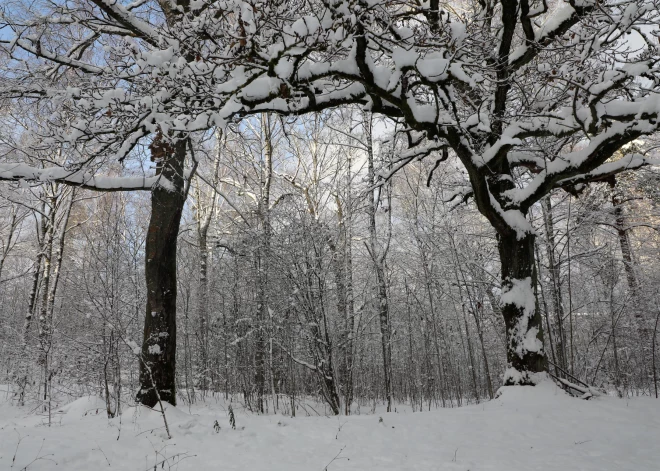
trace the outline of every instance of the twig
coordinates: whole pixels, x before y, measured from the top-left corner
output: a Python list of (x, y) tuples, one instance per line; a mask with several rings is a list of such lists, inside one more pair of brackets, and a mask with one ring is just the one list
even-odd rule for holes
[(153, 377), (151, 368), (147, 361), (143, 357), (141, 352), (139, 356), (149, 374), (150, 380), (153, 388), (156, 395), (157, 400), (160, 407), (160, 411), (164, 421), (165, 428), (167, 435), (168, 439), (172, 438), (169, 428), (164, 408), (162, 403), (160, 394)]
[(56, 464), (57, 466), (57, 462), (53, 459), (47, 457), (54, 456), (54, 454), (49, 454), (41, 456), (41, 452), (43, 448), (43, 446), (45, 442), (45, 437), (43, 440), (42, 438), (42, 443), (37, 455), (32, 461), (22, 468), (21, 467), (21, 471), (27, 471), (27, 470), (31, 465), (37, 461), (41, 460), (50, 461)]
[(111, 464), (103, 450), (101, 448), (97, 441), (96, 443), (98, 448), (92, 449), (94, 450), (98, 449), (103, 455), (105, 459), (108, 464), (108, 466), (111, 466)]
[(13, 469), (15, 462), (16, 458), (18, 449), (20, 445), (20, 444), (25, 437), (21, 437), (20, 433), (15, 429), (13, 430), (18, 434), (19, 438), (12, 461), (12, 466), (11, 466)]
[[(151, 471), (159, 467), (163, 468), (167, 464), (169, 470), (174, 465), (178, 465), (182, 461), (188, 458), (196, 457), (198, 455), (191, 455), (186, 452), (183, 452), (167, 457), (151, 466), (147, 467), (145, 471)], [(175, 463), (174, 461), (177, 457), (178, 459)], [(168, 463), (171, 459), (173, 463)]]
[[(339, 457), (343, 450), (345, 449), (346, 445), (344, 445), (328, 464), (324, 467), (323, 471), (328, 471), (328, 467), (336, 460), (341, 458), (339, 458)], [(350, 458), (345, 457), (343, 458), (340, 459), (344, 459), (350, 460)]]
[(348, 421), (346, 421), (342, 423), (340, 421), (339, 416), (337, 416), (338, 424), (338, 430), (336, 434), (336, 440), (338, 440), (338, 435), (341, 431), (343, 427)]

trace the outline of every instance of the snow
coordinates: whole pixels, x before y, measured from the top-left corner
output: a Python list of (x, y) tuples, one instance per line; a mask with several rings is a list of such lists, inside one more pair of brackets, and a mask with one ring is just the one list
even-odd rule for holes
[(515, 230), (516, 234), (518, 240), (522, 240), (529, 234), (535, 234), (534, 228), (521, 211), (517, 209), (503, 210), (492, 194), (489, 194), (491, 204), (504, 220), (508, 226)]
[(316, 33), (320, 27), (320, 23), (316, 17), (312, 16), (306, 16), (295, 21), (291, 26), (292, 32), (300, 37), (304, 37)]
[(56, 413), (60, 413), (75, 417), (82, 417), (91, 414), (95, 415), (101, 412), (105, 413), (106, 407), (106, 403), (102, 398), (94, 396), (85, 396), (70, 403), (58, 409)]
[(148, 348), (149, 353), (152, 354), (156, 355), (161, 354), (161, 349), (159, 345), (157, 344), (153, 345), (150, 345)]
[(74, 185), (80, 185), (88, 188), (100, 190), (147, 190), (157, 185), (169, 190), (173, 189), (172, 183), (161, 176), (153, 176), (149, 177), (143, 176), (109, 177), (97, 176), (86, 170), (70, 171), (62, 167), (38, 168), (19, 163), (0, 164), (0, 180), (24, 180), (39, 182), (59, 181)]
[[(540, 41), (551, 34), (566, 21), (570, 19), (575, 13), (575, 9), (569, 3), (564, 3), (561, 7), (557, 8), (553, 15), (548, 18), (548, 19), (540, 29), (535, 34), (536, 41)], [(584, 2), (587, 5), (592, 3), (590, 2)]]
[[(106, 419), (104, 400), (85, 396), (57, 410), (51, 428), (44, 424), (45, 418), (0, 402), (0, 469), (21, 469), (30, 463), (29, 471), (53, 470), (84, 471), (95, 469), (144, 471), (153, 469), (200, 470), (284, 470), (291, 471), (330, 470), (414, 470), (567, 471), (654, 471), (660, 461), (660, 449), (657, 445), (660, 416), (658, 401), (647, 398), (620, 399), (603, 396), (586, 401), (570, 397), (552, 382), (546, 380), (535, 386), (502, 387), (496, 400), (462, 408), (412, 413), (409, 407), (397, 407), (398, 413), (333, 417), (315, 416), (306, 418), (302, 404), (296, 418), (280, 415), (256, 416), (248, 413), (236, 401), (232, 404), (236, 414), (236, 430), (230, 428), (226, 403), (217, 398), (188, 407), (165, 408), (172, 439), (167, 441), (160, 413), (143, 408), (125, 408), (122, 418)], [(217, 433), (212, 424), (217, 420), (220, 427)]]
[(140, 348), (135, 342), (131, 340), (127, 340), (126, 342), (127, 344), (131, 349), (135, 355), (139, 355), (141, 353), (141, 349)]
[[(529, 322), (535, 314), (535, 310), (536, 298), (533, 290), (531, 276), (524, 279), (514, 279), (510, 280), (510, 284), (504, 289), (501, 295), (501, 300), (503, 304), (513, 304), (522, 310), (523, 314), (517, 322), (511, 332), (508, 333), (509, 341), (514, 348), (516, 353), (522, 358), (526, 352), (541, 352), (544, 346), (537, 336), (539, 332), (537, 327), (529, 328)], [(511, 378), (510, 373), (506, 373), (504, 377)]]
[(395, 47), (392, 53), (392, 59), (399, 70), (406, 67), (414, 67), (415, 64), (419, 57), (417, 52), (413, 50), (409, 50), (399, 47)]
[(455, 42), (460, 44), (467, 36), (467, 28), (465, 24), (457, 21), (453, 21), (449, 25), (451, 32), (452, 38)]

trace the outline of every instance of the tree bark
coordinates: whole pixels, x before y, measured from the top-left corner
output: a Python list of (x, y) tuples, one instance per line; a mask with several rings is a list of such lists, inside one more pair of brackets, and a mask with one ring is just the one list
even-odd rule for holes
[(534, 234), (527, 233), (520, 239), (514, 230), (498, 233), (498, 248), (501, 262), (502, 278), (502, 312), (507, 332), (507, 368), (504, 379), (504, 385), (534, 385), (537, 381), (536, 373), (546, 372), (547, 362), (543, 349), (542, 321), (533, 287), (536, 283), (536, 273), (534, 259)]
[(186, 153), (186, 141), (182, 140), (173, 144), (165, 143), (159, 135), (151, 146), (152, 156), (157, 162), (157, 173), (169, 181), (173, 188), (166, 188), (161, 185), (156, 186), (151, 193), (152, 212), (147, 233), (145, 271), (147, 299), (140, 369), (140, 389), (137, 395), (137, 401), (149, 407), (153, 407), (161, 400), (176, 405), (176, 385), (175, 378), (176, 356), (176, 313), (177, 283), (176, 276), (177, 240), (182, 211), (185, 201), (183, 172)]

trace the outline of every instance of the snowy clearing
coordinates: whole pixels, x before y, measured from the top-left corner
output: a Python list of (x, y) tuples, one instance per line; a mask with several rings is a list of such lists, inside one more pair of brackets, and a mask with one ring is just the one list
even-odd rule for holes
[[(230, 427), (225, 405), (213, 401), (188, 408), (168, 408), (167, 416), (173, 439), (167, 440), (160, 414), (143, 408), (127, 410), (121, 418), (107, 420), (103, 400), (87, 396), (60, 408), (52, 427), (44, 426), (44, 418), (6, 404), (0, 408), (0, 470), (10, 469), (87, 471), (92, 469), (131, 470), (172, 469), (181, 470), (285, 470), (289, 471), (358, 470), (599, 470), (656, 470), (660, 461), (660, 409), (648, 398), (620, 399), (601, 397), (586, 401), (569, 397), (553, 383), (545, 382), (536, 387), (507, 387), (498, 399), (478, 405), (420, 413), (396, 413), (340, 417), (297, 417), (249, 415), (241, 410), (236, 413), (236, 431)], [(217, 420), (221, 428), (217, 433), (212, 424)]]

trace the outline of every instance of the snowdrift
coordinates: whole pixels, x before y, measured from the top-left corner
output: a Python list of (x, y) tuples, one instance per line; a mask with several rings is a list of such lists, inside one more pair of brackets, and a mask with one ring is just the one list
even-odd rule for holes
[(660, 468), (660, 402), (647, 398), (624, 400), (608, 397), (599, 397), (586, 401), (570, 397), (548, 380), (535, 387), (508, 387), (501, 390), (498, 398), (487, 403), (461, 408), (418, 413), (396, 413), (342, 417), (311, 417), (257, 416), (238, 411), (235, 430), (230, 427), (225, 404), (213, 401), (188, 407), (167, 407), (166, 412), (173, 439), (167, 440), (160, 413), (143, 408), (128, 408), (121, 417), (107, 420), (103, 399), (85, 396), (59, 409), (50, 427), (44, 425), (44, 418), (24, 412), (23, 417), (0, 417), (0, 470), (52, 470), (85, 471), (94, 469), (131, 470), (175, 469), (180, 471), (231, 470), (333, 471), (338, 470), (463, 470), (522, 471), (533, 470), (654, 471)]

